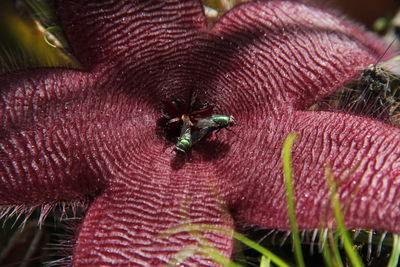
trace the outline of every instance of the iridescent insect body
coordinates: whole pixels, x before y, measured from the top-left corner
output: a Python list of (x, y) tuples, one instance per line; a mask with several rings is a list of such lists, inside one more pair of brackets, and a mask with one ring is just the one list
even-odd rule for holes
[(181, 118), (182, 122), (182, 126), (181, 131), (175, 146), (176, 151), (185, 153), (189, 151), (190, 151), (192, 145), (191, 128), (192, 124), (188, 115), (186, 113), (184, 116), (183, 114)]
[(213, 107), (206, 104), (199, 105), (195, 99), (191, 95), (190, 102), (186, 103), (177, 99), (172, 99), (166, 98), (164, 101), (165, 111), (167, 115), (165, 120), (167, 120), (165, 125), (171, 137), (179, 135), (175, 144), (175, 151), (178, 153), (186, 153), (190, 151), (195, 144), (207, 137), (215, 131), (217, 132), (222, 129), (226, 129), (230, 131), (229, 127), (232, 126), (237, 125), (237, 121), (233, 116), (221, 115), (212, 115)]
[(194, 97), (190, 96), (190, 101), (185, 103), (185, 102), (178, 99), (165, 98), (163, 102), (164, 102), (165, 111), (167, 115), (166, 118), (167, 120), (165, 125), (169, 133), (176, 136), (179, 132), (179, 136), (175, 144), (175, 151), (178, 153), (182, 152), (183, 153), (189, 152), (192, 146), (192, 128), (199, 118), (212, 114), (213, 107), (206, 104), (200, 105), (197, 102)]
[(237, 121), (233, 116), (221, 115), (212, 115), (211, 117), (199, 119), (195, 125), (194, 126), (197, 130), (193, 132), (192, 141), (193, 145), (208, 136), (214, 131), (218, 132), (222, 129), (225, 129), (229, 131), (233, 131), (228, 127), (237, 125)]
[(233, 116), (221, 115), (212, 115), (211, 117), (199, 119), (196, 124), (195, 127), (200, 129), (204, 129), (207, 128), (212, 131), (216, 130), (218, 131), (225, 128), (225, 129), (230, 130), (228, 127), (237, 125), (237, 121)]
[(393, 40), (383, 54), (376, 62), (363, 69), (359, 76), (349, 83), (343, 86), (343, 88), (336, 91), (318, 103), (309, 108), (312, 110), (317, 110), (340, 111), (357, 115), (366, 116), (392, 124), (393, 126), (400, 127), (400, 74), (398, 69), (394, 68), (395, 62), (399, 60), (399, 56), (393, 58), (387, 61), (379, 63), (394, 42)]

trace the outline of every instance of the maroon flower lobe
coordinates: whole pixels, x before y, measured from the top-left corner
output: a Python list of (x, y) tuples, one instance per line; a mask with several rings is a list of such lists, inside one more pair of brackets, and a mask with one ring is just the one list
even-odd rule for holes
[[(168, 231), (176, 227), (203, 224), (231, 230), (235, 225), (256, 225), (267, 228), (289, 229), (280, 156), (282, 143), (288, 133), (295, 131), (302, 137), (295, 145), (293, 153), (297, 219), (302, 230), (330, 226), (329, 196), (324, 172), (329, 163), (339, 185), (340, 200), (346, 207), (345, 218), (347, 227), (372, 228), (400, 233), (399, 191), (400, 137), (398, 129), (371, 119), (337, 112), (307, 111), (308, 107), (339, 89), (381, 56), (385, 48), (375, 37), (344, 19), (327, 12), (292, 1), (258, 1), (238, 6), (223, 16), (212, 29), (208, 30), (200, 1), (163, 1), (85, 1), (67, 0), (58, 2), (58, 10), (62, 25), (75, 54), (85, 67), (85, 71), (58, 69), (38, 69), (0, 76), (0, 205), (29, 207), (68, 201), (93, 199), (78, 230), (72, 260), (74, 265), (158, 265), (177, 262), (192, 265), (217, 265), (204, 254), (210, 246), (229, 258), (232, 251), (232, 237), (213, 231), (184, 231), (167, 235)], [(208, 139), (194, 147), (190, 159), (180, 165), (175, 154), (165, 148), (169, 143), (157, 133), (157, 121), (164, 116), (162, 100), (168, 97), (186, 98), (193, 93), (214, 107), (215, 113), (232, 115), (238, 120), (237, 137), (225, 131), (218, 132), (218, 139)], [(180, 258), (182, 251), (191, 251), (188, 257)]]

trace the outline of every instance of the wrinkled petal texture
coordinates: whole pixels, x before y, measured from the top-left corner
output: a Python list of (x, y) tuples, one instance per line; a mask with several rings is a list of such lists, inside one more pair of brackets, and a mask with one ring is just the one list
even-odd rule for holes
[[(52, 202), (76, 198), (85, 193), (89, 194), (99, 189), (100, 181), (93, 180), (91, 176), (98, 176), (99, 166), (90, 155), (89, 146), (83, 145), (88, 141), (86, 137), (81, 135), (80, 125), (82, 121), (77, 116), (79, 112), (75, 110), (82, 100), (75, 96), (85, 94), (85, 88), (90, 86), (93, 80), (83, 76), (73, 71), (47, 70), (41, 70), (20, 74), (14, 74), (0, 78), (2, 86), (0, 108), (1, 134), (0, 154), (1, 162), (0, 169), (2, 188), (0, 194), (3, 205), (39, 205), (45, 202)], [(81, 169), (85, 165), (92, 165), (92, 169)], [(19, 78), (23, 75), (24, 79)]]
[[(303, 229), (329, 226), (331, 221), (325, 172), (330, 165), (337, 181), (348, 227), (365, 227), (400, 232), (397, 222), (400, 218), (398, 189), (399, 163), (399, 130), (370, 119), (335, 113), (306, 111), (308, 107), (340, 88), (383, 54), (385, 47), (373, 35), (366, 33), (353, 24), (326, 11), (289, 1), (259, 1), (241, 5), (227, 13), (212, 29), (207, 29), (200, 1), (97, 1), (59, 0), (58, 10), (62, 25), (74, 52), (83, 64), (85, 71), (57, 69), (43, 69), (12, 74), (1, 77), (0, 106), (0, 205), (33, 206), (90, 197), (94, 199), (77, 233), (73, 259), (74, 265), (104, 265), (132, 263), (154, 265), (185, 262), (190, 265), (212, 266), (217, 264), (204, 256), (210, 247), (229, 257), (232, 251), (232, 237), (216, 232), (190, 230), (190, 225), (203, 224), (233, 230), (234, 220), (237, 225), (257, 225), (268, 228), (289, 229), (280, 156), (282, 143), (288, 133), (295, 131), (300, 135), (292, 152), (299, 226)], [(213, 105), (219, 114), (233, 114), (238, 120), (237, 137), (223, 130), (217, 136), (198, 144), (188, 158), (177, 157), (171, 150), (155, 124), (163, 115), (162, 100), (166, 97), (187, 98), (192, 92), (202, 101)], [(188, 225), (186, 230), (170, 233), (171, 229)], [(179, 254), (186, 250), (191, 252), (187, 259)]]
[[(222, 184), (228, 180), (232, 182), (230, 189), (225, 187), (232, 211), (236, 220), (249, 225), (262, 225), (269, 228), (281, 228), (288, 229), (285, 196), (280, 155), (284, 137), (294, 130), (301, 138), (293, 150), (298, 222), (302, 229), (312, 229), (332, 225), (325, 171), (331, 166), (340, 189), (341, 200), (346, 214), (347, 227), (370, 228), (400, 232), (398, 227), (400, 201), (397, 187), (399, 172), (399, 130), (384, 124), (369, 119), (335, 113), (319, 112), (303, 112), (312, 104), (317, 103), (320, 98), (330, 94), (355, 77), (360, 70), (373, 63), (384, 53), (377, 40), (345, 22), (326, 13), (288, 2), (269, 1), (264, 5), (257, 4), (247, 5), (228, 14), (214, 29), (227, 45), (221, 51), (242, 47), (239, 52), (231, 53), (228, 58), (217, 58), (224, 53), (214, 54), (219, 66), (226, 61), (225, 73), (214, 79), (216, 90), (210, 98), (218, 98), (218, 103), (226, 113), (237, 115), (240, 125), (237, 129), (240, 138), (231, 137), (226, 141), (232, 143), (228, 155), (214, 163)], [(232, 30), (232, 25), (240, 25), (249, 31)], [(207, 68), (212, 72), (218, 69)]]

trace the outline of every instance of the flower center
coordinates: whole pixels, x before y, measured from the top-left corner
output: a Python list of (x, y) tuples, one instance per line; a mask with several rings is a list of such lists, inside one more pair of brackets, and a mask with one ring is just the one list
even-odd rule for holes
[(167, 98), (163, 100), (165, 117), (161, 119), (159, 125), (164, 129), (164, 133), (168, 140), (175, 143), (175, 150), (177, 154), (190, 152), (193, 146), (212, 135), (213, 132), (217, 132), (223, 129), (231, 130), (227, 127), (236, 125), (237, 121), (233, 116), (213, 114), (213, 106), (192, 99), (186, 103), (184, 101), (177, 99)]

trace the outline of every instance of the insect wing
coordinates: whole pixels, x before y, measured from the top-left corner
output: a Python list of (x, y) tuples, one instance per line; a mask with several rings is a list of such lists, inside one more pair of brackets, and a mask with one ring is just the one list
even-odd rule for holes
[(213, 117), (206, 117), (208, 118), (204, 118), (197, 120), (196, 124), (194, 125), (196, 128), (203, 129), (208, 128), (215, 129), (219, 126), (218, 125), (215, 121), (212, 120)]
[(191, 129), (191, 125), (192, 125), (188, 116), (187, 115), (183, 115), (182, 118), (183, 124), (181, 130), (180, 135), (178, 139), (175, 147), (177, 152), (187, 152), (191, 149), (192, 143)]
[(188, 115), (183, 115), (181, 118), (183, 122), (180, 135), (180, 139), (184, 138), (186, 135), (186, 139), (189, 135), (190, 137), (192, 123), (191, 122)]
[(205, 128), (201, 128), (193, 132), (192, 137), (192, 146), (203, 139), (209, 136), (213, 130), (212, 128), (206, 127)]

